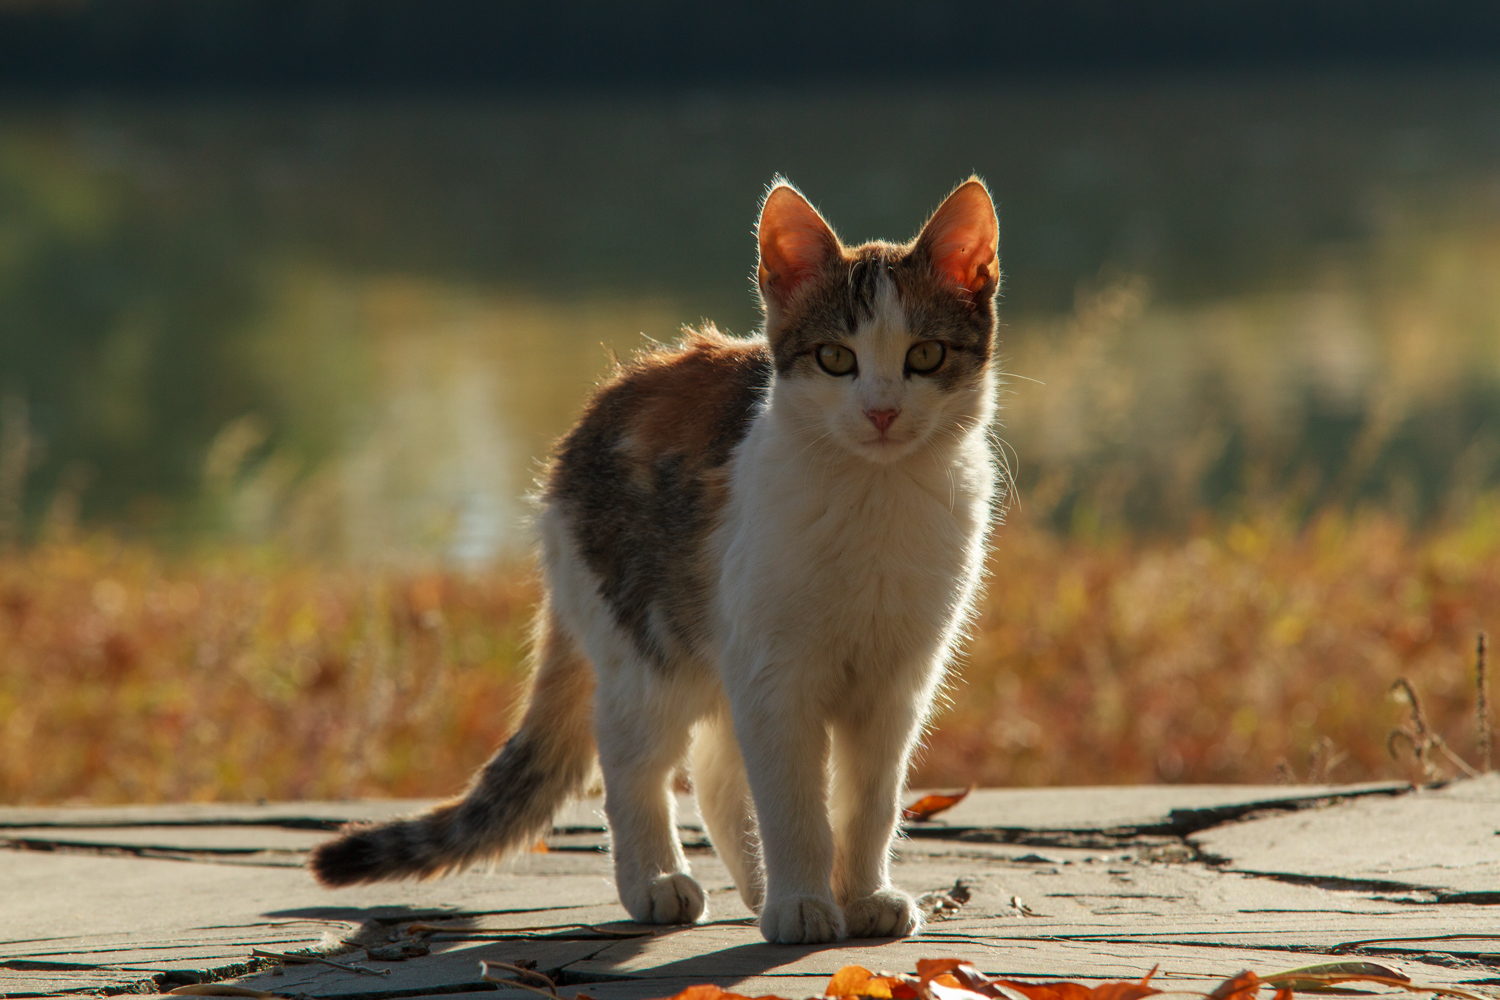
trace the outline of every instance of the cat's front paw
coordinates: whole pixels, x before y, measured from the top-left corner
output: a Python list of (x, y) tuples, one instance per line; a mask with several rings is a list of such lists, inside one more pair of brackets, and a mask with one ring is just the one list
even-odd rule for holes
[(796, 944), (822, 943), (841, 939), (846, 936), (844, 914), (830, 897), (800, 895), (768, 900), (760, 914), (760, 928), (766, 940), (773, 943)]
[(916, 933), (922, 925), (922, 916), (911, 896), (894, 889), (886, 889), (852, 901), (843, 908), (849, 937), (867, 938), (905, 937)]
[(681, 924), (698, 922), (705, 910), (705, 896), (701, 886), (689, 875), (682, 872), (657, 876), (634, 891), (621, 893), (621, 900), (634, 921), (641, 923), (662, 924)]

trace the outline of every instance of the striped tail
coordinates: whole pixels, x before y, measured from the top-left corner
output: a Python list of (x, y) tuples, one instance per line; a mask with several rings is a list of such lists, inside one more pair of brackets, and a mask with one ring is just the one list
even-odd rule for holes
[(596, 754), (591, 725), (593, 678), (590, 666), (545, 605), (540, 612), (533, 655), (536, 668), (530, 700), (518, 730), (476, 774), (464, 796), (413, 818), (371, 825), (351, 825), (313, 850), (308, 864), (317, 882), (330, 887), (385, 880), (439, 876), (525, 849), (550, 830), (555, 812), (584, 789), (592, 774)]

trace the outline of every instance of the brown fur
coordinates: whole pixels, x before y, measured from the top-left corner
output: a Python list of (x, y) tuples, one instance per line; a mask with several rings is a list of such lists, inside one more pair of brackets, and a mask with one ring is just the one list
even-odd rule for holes
[[(651, 662), (665, 664), (672, 646), (691, 646), (699, 641), (707, 583), (702, 562), (703, 540), (716, 523), (725, 499), (724, 469), (770, 385), (770, 356), (763, 342), (734, 340), (711, 327), (689, 332), (680, 345), (649, 352), (622, 367), (594, 394), (577, 426), (564, 439), (547, 477), (544, 499), (565, 509), (581, 556), (598, 576), (617, 621)], [(665, 631), (653, 625), (653, 607), (665, 618)]]

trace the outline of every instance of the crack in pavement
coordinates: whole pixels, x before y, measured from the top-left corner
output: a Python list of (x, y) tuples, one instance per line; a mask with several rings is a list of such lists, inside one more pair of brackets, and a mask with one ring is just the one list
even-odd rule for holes
[(1213, 828), (1237, 822), (1245, 822), (1275, 814), (1327, 808), (1349, 800), (1374, 796), (1394, 797), (1409, 794), (1414, 786), (1404, 784), (1352, 790), (1346, 792), (1306, 798), (1269, 799), (1229, 805), (1171, 810), (1163, 823), (1130, 824), (1104, 828), (1071, 828), (1039, 829), (1035, 827), (953, 826), (940, 823), (903, 824), (902, 834), (911, 839), (955, 840), (972, 843), (996, 843), (1059, 848), (1107, 849), (1145, 844), (1174, 844)]

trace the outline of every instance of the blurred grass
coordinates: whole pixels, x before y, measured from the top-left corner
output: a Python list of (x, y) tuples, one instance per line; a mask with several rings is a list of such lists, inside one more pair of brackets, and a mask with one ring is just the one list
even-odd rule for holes
[[(1270, 514), (1197, 529), (1187, 539), (1148, 541), (1062, 535), (1017, 518), (1001, 532), (975, 639), (912, 779), (917, 785), (1087, 783), (1175, 781), (1270, 782), (1287, 775), (1344, 780), (1419, 776), (1411, 762), (1390, 759), (1385, 738), (1406, 711), (1386, 695), (1396, 676), (1409, 677), (1423, 697), (1429, 723), (1459, 752), (1474, 757), (1472, 638), (1500, 597), (1500, 500), (1489, 496), (1448, 525), (1419, 530), (1387, 515), (1328, 513), (1308, 521)], [(453, 794), (504, 735), (522, 683), (525, 632), (538, 588), (524, 564), (477, 574), (335, 568), (243, 547), (168, 558), (153, 549), (97, 535), (80, 540), (53, 540), (0, 555), (0, 795), (5, 802), (136, 801)]]

